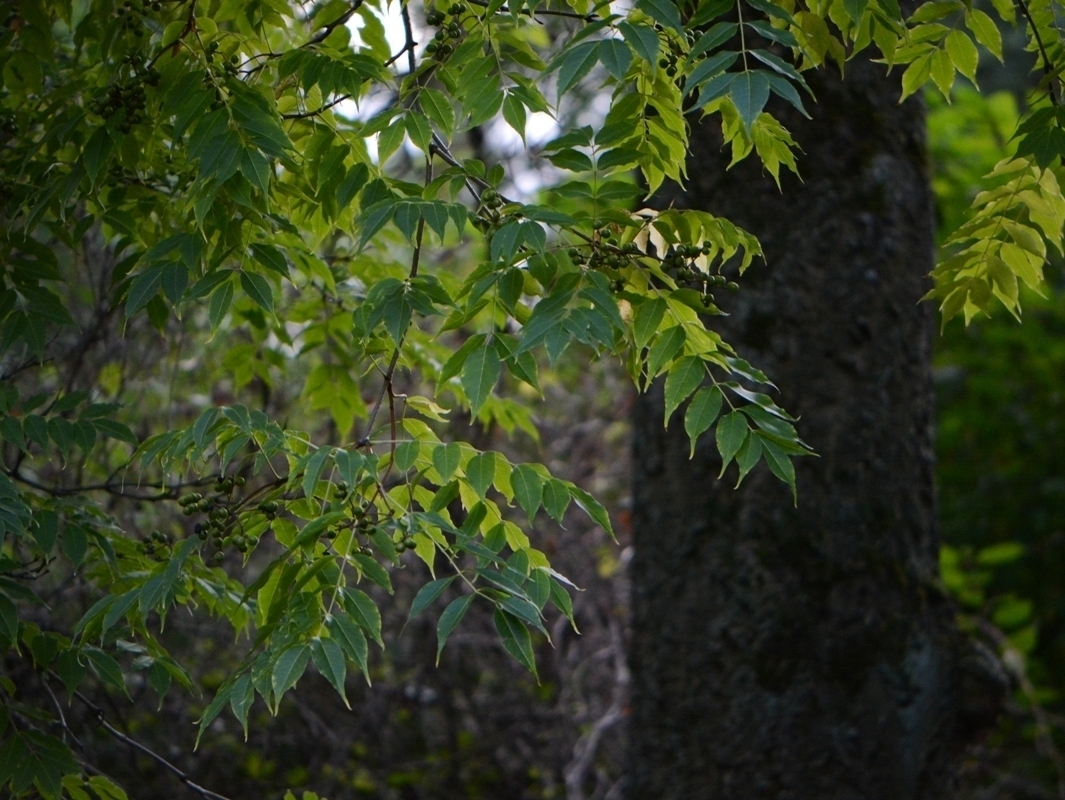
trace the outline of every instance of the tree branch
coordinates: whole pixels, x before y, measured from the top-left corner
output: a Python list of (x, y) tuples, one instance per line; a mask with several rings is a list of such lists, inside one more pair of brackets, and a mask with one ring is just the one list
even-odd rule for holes
[[(79, 691), (75, 691), (74, 695), (96, 718), (99, 725), (112, 736), (147, 756), (172, 773), (191, 790), (207, 800), (231, 800), (225, 796), (212, 791), (194, 782), (189, 775), (166, 759), (145, 745), (133, 739), (109, 723), (105, 717), (103, 709), (96, 705)], [(54, 673), (50, 673), (54, 678), (59, 679)]]

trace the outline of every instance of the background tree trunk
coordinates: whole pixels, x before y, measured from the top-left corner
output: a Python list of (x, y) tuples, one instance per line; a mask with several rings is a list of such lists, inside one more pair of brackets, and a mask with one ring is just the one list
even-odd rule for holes
[(781, 193), (753, 156), (727, 173), (717, 125), (695, 126), (688, 187), (661, 200), (721, 214), (758, 235), (767, 261), (752, 268), (727, 306), (726, 339), (777, 383), (781, 405), (800, 417), (799, 432), (821, 455), (798, 463), (798, 508), (793, 507), (788, 490), (761, 464), (736, 491), (732, 479), (717, 480), (720, 462), (709, 436), (691, 461), (679, 416), (663, 431), (661, 391), (644, 395), (636, 411), (634, 457), (634, 531), (630, 798), (681, 798), (928, 798), (949, 796), (956, 760), (975, 725), (994, 712), (995, 681), (990, 670), (970, 669), (971, 648), (955, 629), (952, 610), (937, 584), (931, 363), (934, 305), (920, 302), (933, 261), (933, 209), (927, 174), (923, 106), (914, 99), (899, 105), (898, 75), (884, 77), (884, 67), (857, 60), (849, 64), (846, 82), (822, 69), (817, 76), (812, 122), (780, 109), (780, 117), (802, 146), (802, 182), (788, 173)]

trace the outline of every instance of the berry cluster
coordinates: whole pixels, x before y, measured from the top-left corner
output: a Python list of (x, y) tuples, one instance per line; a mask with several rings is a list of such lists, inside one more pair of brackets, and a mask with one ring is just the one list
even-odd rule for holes
[(426, 18), (427, 24), (438, 29), (433, 40), (425, 48), (425, 52), (440, 59), (445, 59), (453, 52), (454, 48), (452, 41), (457, 41), (462, 37), (464, 30), (460, 24), (461, 17), (468, 9), (467, 4), (459, 2), (451, 5), (448, 11), (452, 19), (449, 23), (444, 12), (437, 10), (430, 12)]
[(481, 192), (480, 199), (481, 210), (483, 214), (493, 225), (499, 223), (500, 219), (500, 208), (507, 202), (495, 189), (487, 188)]
[(186, 516), (202, 513), (206, 514), (206, 521), (194, 525), (194, 532), (203, 540), (211, 539), (217, 550), (208, 560), (209, 564), (218, 565), (224, 560), (224, 549), (228, 546), (244, 554), (258, 543), (257, 537), (244, 535), (238, 528), (236, 518), (231, 512), (229, 507), (234, 501), (232, 496), (235, 489), (241, 487), (246, 483), (242, 476), (220, 478), (214, 485), (214, 492), (206, 497), (194, 492), (181, 497), (178, 502)]
[[(711, 289), (726, 287), (731, 293), (739, 290), (737, 282), (729, 281), (722, 274), (708, 275), (696, 267), (696, 259), (712, 252), (711, 242), (704, 242), (700, 245), (679, 245), (672, 247), (661, 259), (663, 270), (679, 287), (693, 289), (703, 294), (703, 305), (709, 308), (714, 299)], [(634, 242), (619, 243), (615, 235), (608, 230), (601, 229), (598, 236), (590, 242), (591, 251), (587, 255), (578, 248), (570, 248), (569, 255), (574, 264), (602, 272), (615, 281), (615, 289), (622, 292), (624, 284), (617, 270), (629, 264), (635, 256), (642, 255)]]
[(159, 13), (162, 9), (162, 3), (157, 0), (127, 0), (121, 6), (117, 6), (113, 14), (121, 20), (120, 25), (134, 36), (139, 38), (145, 35), (143, 23), (143, 17), (150, 12)]
[[(671, 78), (676, 76), (679, 69), (678, 64), (680, 59), (684, 54), (681, 50), (679, 43), (671, 37), (666, 39), (665, 44), (668, 49), (658, 61), (658, 66), (665, 71), (667, 76)], [(689, 44), (694, 42), (690, 31), (688, 35)], [(661, 30), (661, 26), (655, 24), (656, 29)]]
[(145, 86), (156, 87), (160, 80), (160, 73), (154, 67), (143, 71), (138, 71), (125, 82), (117, 82), (109, 85), (103, 98), (95, 98), (87, 104), (90, 111), (105, 119), (109, 119), (121, 113), (122, 117), (116, 127), (122, 133), (129, 133), (133, 126), (143, 121), (147, 98)]
[(154, 556), (158, 550), (171, 547), (175, 540), (173, 534), (165, 534), (158, 530), (154, 530), (145, 537), (143, 545), (145, 554), (150, 557)]

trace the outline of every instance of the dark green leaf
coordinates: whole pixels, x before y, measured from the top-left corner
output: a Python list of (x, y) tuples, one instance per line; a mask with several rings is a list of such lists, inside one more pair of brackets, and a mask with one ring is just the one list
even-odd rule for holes
[(511, 614), (498, 608), (494, 612), (495, 624), (505, 650), (535, 676), (536, 674), (535, 660), (532, 647), (531, 637), (523, 622)]
[(412, 619), (418, 615), (436, 600), (450, 585), (454, 580), (456, 576), (449, 576), (451, 577), (434, 580), (420, 588), (414, 599), (407, 619)]
[(241, 285), (247, 295), (253, 299), (259, 306), (269, 313), (273, 313), (274, 305), (272, 288), (268, 280), (261, 275), (241, 270), (240, 275)]
[(715, 386), (713, 387), (704, 387), (697, 392), (691, 401), (685, 415), (685, 429), (690, 439), (691, 444), (690, 457), (693, 457), (697, 439), (704, 432), (713, 424), (717, 417), (721, 407), (723, 398), (720, 390)]
[(332, 639), (326, 639), (314, 638), (311, 643), (311, 653), (314, 663), (320, 674), (328, 680), (342, 698), (346, 706), (350, 709), (350, 704), (347, 699), (344, 685), (346, 676), (346, 664), (341, 647)]
[(632, 62), (632, 56), (631, 49), (618, 39), (603, 39), (599, 44), (598, 59), (617, 80), (623, 80)]
[(481, 499), (484, 499), (486, 493), (494, 479), (496, 454), (492, 452), (485, 452), (475, 456), (468, 461), (466, 468), (466, 475), (468, 482)]
[(770, 84), (767, 76), (762, 70), (755, 70), (736, 74), (729, 86), (729, 94), (746, 127), (748, 132), (767, 102), (770, 94)]
[(310, 658), (310, 648), (306, 645), (298, 645), (289, 648), (281, 653), (274, 665), (271, 675), (271, 685), (275, 699), (275, 704), (280, 701), (282, 695), (294, 686), (303, 674)]
[(444, 611), (439, 620), (437, 628), (438, 645), (437, 652), (437, 664), (439, 665), (440, 656), (449, 636), (461, 621), (475, 596), (471, 594), (453, 600)]
[(726, 468), (742, 445), (749, 429), (746, 417), (738, 411), (733, 411), (726, 415), (718, 422), (716, 436), (718, 449), (722, 458), (721, 476)]
[(531, 521), (540, 505), (543, 494), (543, 480), (539, 473), (530, 465), (524, 464), (516, 466), (512, 471), (510, 477), (511, 485), (519, 504)]

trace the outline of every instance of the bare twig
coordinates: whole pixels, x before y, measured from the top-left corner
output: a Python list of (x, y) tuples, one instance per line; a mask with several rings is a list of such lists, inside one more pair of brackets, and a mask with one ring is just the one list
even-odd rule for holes
[(585, 800), (583, 785), (588, 772), (592, 766), (601, 741), (606, 732), (623, 719), (629, 682), (629, 672), (625, 660), (620, 626), (616, 620), (611, 617), (610, 622), (611, 644), (610, 649), (615, 661), (615, 684), (613, 700), (606, 712), (576, 744), (574, 748), (574, 757), (564, 772), (568, 800)]
[(75, 691), (74, 695), (96, 718), (99, 725), (112, 736), (147, 756), (172, 773), (192, 791), (209, 800), (231, 800), (225, 796), (212, 791), (194, 782), (189, 775), (166, 759), (145, 745), (133, 739), (109, 723), (105, 717), (103, 709), (96, 705), (80, 692)]

